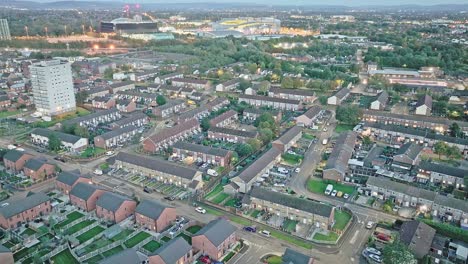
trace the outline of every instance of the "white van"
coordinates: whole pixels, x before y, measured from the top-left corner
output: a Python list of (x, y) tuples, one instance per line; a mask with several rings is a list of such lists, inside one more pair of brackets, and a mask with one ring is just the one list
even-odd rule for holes
[(260, 230), (260, 234), (265, 235), (263, 236), (270, 237), (271, 235), (271, 233), (270, 232), (266, 230), (262, 230), (261, 232)]
[(333, 186), (332, 184), (328, 184), (325, 191), (325, 195), (330, 195), (333, 190)]

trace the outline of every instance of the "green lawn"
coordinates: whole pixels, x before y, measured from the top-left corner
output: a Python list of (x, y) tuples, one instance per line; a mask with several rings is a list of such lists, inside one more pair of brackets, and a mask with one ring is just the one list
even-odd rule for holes
[(334, 228), (338, 229), (339, 230), (344, 230), (344, 229), (351, 218), (351, 216), (348, 212), (340, 210), (335, 210), (334, 219), (335, 219), (335, 223)]
[(303, 133), (302, 137), (305, 139), (311, 140), (315, 139), (315, 136), (311, 134), (307, 133)]
[(161, 245), (159, 242), (152, 240), (154, 241), (151, 241), (143, 246), (143, 248), (149, 251), (149, 252), (153, 252), (162, 246)]
[(223, 192), (219, 194), (211, 200), (213, 203), (218, 204), (222, 203), (225, 199), (227, 199), (230, 195)]
[(65, 250), (59, 253), (55, 256), (51, 258), (54, 264), (79, 264), (79, 263), (73, 256), (68, 249)]
[(224, 203), (225, 206), (234, 207), (235, 207), (235, 205), (238, 200), (237, 198), (233, 198), (228, 200)]
[(112, 243), (113, 241), (108, 239), (104, 237), (101, 237), (100, 239), (93, 241), (94, 242), (90, 244), (85, 247), (84, 246), (84, 251), (88, 253), (89, 253), (98, 249), (106, 246)]
[(352, 131), (354, 127), (354, 125), (338, 124), (335, 129), (335, 132), (339, 133), (347, 131)]
[(224, 189), (222, 184), (218, 184), (214, 189), (205, 196), (205, 199), (209, 199), (208, 200), (214, 197), (218, 194), (224, 190)]
[(192, 234), (196, 234), (202, 227), (198, 225), (193, 225), (195, 226), (191, 226), (186, 229), (186, 231)]
[(285, 162), (293, 166), (299, 164), (300, 164), (304, 157), (301, 155), (285, 153), (281, 156), (283, 160), (283, 162)]
[(329, 232), (329, 234), (328, 235), (324, 235), (320, 233), (316, 233), (313, 238), (313, 239), (318, 240), (332, 242), (337, 241), (338, 237), (338, 235), (337, 234), (333, 232)]
[(116, 241), (121, 240), (125, 238), (133, 232), (133, 230), (129, 229), (125, 229), (127, 230), (124, 230), (112, 238), (112, 241)]
[(191, 246), (192, 243), (192, 238), (184, 233), (180, 233), (177, 237), (181, 237), (185, 239)]
[(131, 248), (133, 247), (145, 239), (151, 236), (151, 235), (143, 231), (141, 231), (133, 237), (128, 240), (124, 243), (127, 248)]
[(82, 213), (78, 212), (72, 212), (66, 216), (67, 219), (59, 223), (54, 226), (56, 228), (61, 228), (66, 225), (84, 216)]
[(93, 257), (87, 260), (86, 259), (86, 263), (92, 264), (96, 264), (100, 262), (103, 258), (101, 255), (97, 255)]
[(36, 231), (32, 230), (31, 228), (27, 228), (26, 230), (21, 233), (21, 235), (32, 236), (30, 235), (36, 234)]
[(102, 254), (104, 257), (108, 257), (118, 253), (124, 250), (124, 248), (123, 247), (119, 245), (119, 246), (113, 248), (108, 250), (108, 251), (103, 252)]
[(80, 156), (84, 158), (93, 157), (101, 154), (106, 152), (106, 150), (102, 148), (94, 147), (88, 147), (87, 149), (80, 154)]
[(296, 230), (297, 221), (286, 219), (283, 223), (283, 227), (285, 231), (290, 232), (295, 232)]
[(270, 264), (282, 264), (283, 262), (282, 263), (282, 258), (279, 256), (274, 255), (269, 257), (266, 260), (267, 263)]
[(87, 241), (91, 239), (105, 230), (104, 228), (100, 226), (97, 226), (78, 236), (77, 238), (80, 243), (80, 244)]
[(16, 115), (22, 112), (19, 110), (15, 111), (0, 111), (0, 118), (5, 118), (11, 116)]
[(164, 237), (160, 239), (164, 242), (168, 242), (172, 239), (166, 236), (164, 236)]
[(75, 233), (84, 228), (94, 223), (96, 221), (94, 220), (86, 220), (77, 224), (76, 224), (68, 229), (66, 231), (67, 234), (71, 234)]
[(320, 194), (324, 194), (326, 187), (328, 184), (332, 184), (334, 189), (335, 190), (340, 191), (344, 193), (346, 193), (350, 195), (354, 192), (355, 188), (354, 186), (337, 183), (333, 181), (322, 180), (316, 179), (310, 179), (307, 183), (307, 187), (309, 191)]
[(251, 214), (250, 216), (254, 218), (258, 218), (256, 217), (262, 212), (259, 210), (254, 210)]

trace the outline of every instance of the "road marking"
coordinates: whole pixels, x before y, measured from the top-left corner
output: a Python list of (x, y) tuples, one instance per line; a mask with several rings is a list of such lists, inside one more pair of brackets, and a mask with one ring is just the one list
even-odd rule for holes
[(354, 244), (357, 238), (357, 234), (358, 235), (360, 231), (358, 230), (357, 229), (353, 236), (351, 240), (349, 242), (350, 244)]
[(351, 257), (351, 261), (354, 262), (355, 260), (355, 258), (353, 257)]
[(250, 260), (254, 257), (252, 256), (251, 256), (248, 258), (246, 263), (250, 263)]

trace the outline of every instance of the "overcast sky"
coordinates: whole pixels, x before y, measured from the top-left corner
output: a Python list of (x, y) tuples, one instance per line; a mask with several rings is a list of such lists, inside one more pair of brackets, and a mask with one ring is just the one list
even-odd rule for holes
[[(468, 0), (325, 0), (327, 1), (321, 0), (234, 0), (236, 1), (228, 0), (86, 0), (89, 1), (107, 1), (127, 3), (198, 3), (202, 2), (207, 3), (240, 3), (261, 4), (284, 5), (334, 5), (351, 6), (374, 5), (406, 5), (410, 4), (425, 5), (448, 4), (468, 4)], [(59, 1), (61, 0), (34, 0), (38, 2), (52, 2)]]

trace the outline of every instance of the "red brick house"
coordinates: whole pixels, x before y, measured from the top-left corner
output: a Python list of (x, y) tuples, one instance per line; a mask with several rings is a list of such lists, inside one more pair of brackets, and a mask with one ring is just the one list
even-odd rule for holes
[(122, 221), (132, 215), (135, 211), (136, 206), (137, 202), (131, 199), (114, 193), (107, 192), (102, 194), (97, 201), (96, 206), (96, 213), (98, 217), (114, 223), (118, 223)]
[(79, 208), (88, 212), (93, 211), (96, 207), (97, 200), (107, 191), (94, 185), (85, 183), (78, 183), (71, 190), (69, 195), (71, 203)]
[(92, 179), (90, 177), (86, 176), (82, 176), (78, 174), (71, 172), (67, 172), (65, 171), (60, 173), (57, 177), (55, 181), (55, 185), (58, 190), (65, 194), (69, 194), (72, 188), (77, 184), (81, 182), (82, 183), (86, 183), (90, 184), (92, 183)]
[(230, 160), (232, 155), (232, 152), (224, 149), (211, 147), (197, 144), (194, 144), (186, 142), (178, 141), (173, 146), (173, 154), (183, 159), (187, 157), (191, 157), (195, 160), (198, 160), (219, 166), (227, 166), (230, 164)]
[(145, 152), (154, 153), (158, 151), (162, 148), (165, 148), (173, 144), (178, 141), (200, 132), (200, 126), (198, 120), (192, 119), (185, 122), (177, 125), (173, 127), (164, 129), (161, 131), (150, 136), (143, 141), (143, 148)]
[(0, 245), (0, 263), (5, 264), (13, 264), (14, 262), (13, 254), (11, 250), (8, 248), (2, 245)]
[(192, 244), (193, 248), (202, 252), (202, 254), (207, 255), (213, 259), (220, 260), (227, 252), (237, 241), (236, 231), (236, 227), (226, 220), (222, 218), (220, 218), (210, 222), (195, 234), (192, 238)]
[(55, 165), (47, 163), (44, 161), (38, 159), (32, 158), (34, 159), (29, 159), (25, 164), (23, 170), (24, 174), (35, 181), (39, 180), (43, 180), (46, 179), (55, 174)]
[(11, 106), (11, 102), (10, 98), (6, 95), (0, 95), (0, 108), (7, 108)]
[(188, 264), (193, 263), (193, 254), (192, 247), (188, 244), (186, 240), (181, 237), (176, 237), (178, 238), (173, 239), (159, 248), (152, 254), (148, 258), (150, 264)]
[(21, 105), (29, 106), (32, 105), (32, 101), (30, 97), (26, 95), (23, 95), (18, 97), (18, 104)]
[(10, 150), (5, 154), (3, 159), (5, 167), (6, 168), (13, 171), (18, 172), (22, 170), (25, 164), (29, 159), (33, 158), (33, 155), (21, 151), (15, 150)]
[(210, 120), (210, 123), (211, 127), (224, 127), (234, 122), (238, 119), (238, 114), (237, 112), (233, 110), (228, 110), (230, 111), (225, 112), (218, 116)]
[(135, 219), (136, 223), (149, 229), (155, 232), (160, 232), (169, 226), (172, 222), (176, 220), (176, 208), (172, 207), (166, 205), (155, 201), (144, 200), (136, 207), (135, 214)]
[(97, 97), (93, 98), (92, 103), (93, 108), (104, 109), (109, 109), (115, 107), (116, 103), (115, 99), (109, 96), (100, 96), (102, 97)]
[(123, 99), (118, 99), (116, 102), (116, 108), (120, 111), (126, 113), (130, 113), (136, 110), (136, 105), (135, 101), (131, 100)]
[(28, 196), (9, 205), (0, 208), (0, 226), (5, 229), (15, 228), (19, 226), (23, 223), (31, 221), (39, 216), (45, 215), (50, 213), (52, 209), (50, 199), (46, 194), (42, 193), (35, 193)]

